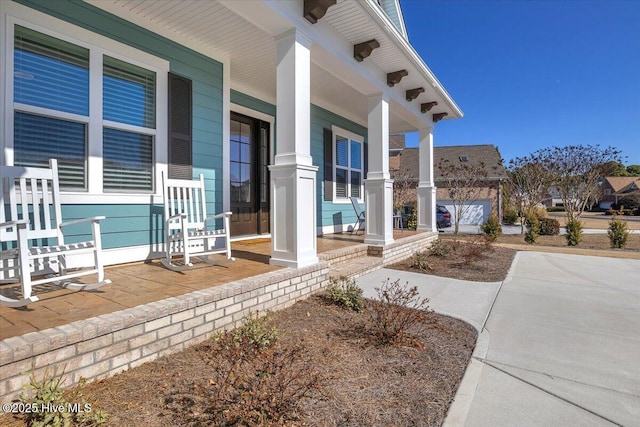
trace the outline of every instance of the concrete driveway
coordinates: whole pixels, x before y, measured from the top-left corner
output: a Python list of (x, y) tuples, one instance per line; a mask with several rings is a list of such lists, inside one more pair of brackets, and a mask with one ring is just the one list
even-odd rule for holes
[[(422, 294), (431, 298), (431, 306), (436, 310), (485, 324), (472, 363), (468, 368), (445, 425), (486, 426), (640, 426), (640, 261), (622, 259), (530, 252), (519, 252), (509, 275), (503, 284), (479, 284), (405, 273), (401, 276), (392, 270), (383, 270), (375, 276), (368, 275), (358, 280), (368, 297), (376, 294), (371, 289), (379, 285), (381, 276), (395, 278), (410, 274), (410, 284), (417, 284)], [(490, 295), (497, 295), (492, 309)]]

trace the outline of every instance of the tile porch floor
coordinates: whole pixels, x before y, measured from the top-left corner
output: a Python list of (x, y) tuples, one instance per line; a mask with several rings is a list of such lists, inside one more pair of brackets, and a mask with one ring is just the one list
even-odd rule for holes
[[(65, 289), (44, 290), (34, 292), (41, 300), (19, 309), (0, 307), (0, 340), (69, 323), (88, 318), (219, 285), (279, 269), (280, 267), (269, 265), (269, 256), (271, 249), (270, 239), (256, 239), (252, 240), (232, 242), (232, 250), (236, 261), (223, 266), (214, 266), (204, 263), (195, 264), (193, 268), (180, 272), (173, 272), (166, 269), (156, 260), (146, 263), (140, 262), (123, 265), (110, 266), (105, 269), (105, 275), (112, 283), (94, 291), (73, 292)], [(345, 233), (326, 235), (317, 239), (318, 254), (364, 242), (363, 234), (353, 235)], [(414, 232), (396, 230), (393, 235), (395, 240), (415, 234)], [(3, 285), (0, 289), (10, 286), (16, 285)]]

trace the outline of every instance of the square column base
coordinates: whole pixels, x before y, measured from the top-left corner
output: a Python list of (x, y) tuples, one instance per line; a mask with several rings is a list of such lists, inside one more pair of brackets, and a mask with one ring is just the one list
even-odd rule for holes
[(270, 264), (290, 268), (301, 268), (318, 263), (316, 236), (316, 178), (317, 166), (295, 163), (275, 165), (269, 167), (271, 174), (271, 227), (272, 243)]
[(417, 230), (423, 231), (438, 232), (436, 216), (436, 190), (437, 188), (429, 183), (421, 183), (418, 184), (417, 191)]
[(366, 208), (365, 235), (364, 243), (368, 244), (385, 245), (393, 243), (393, 180), (386, 178), (378, 178), (374, 179), (365, 179)]

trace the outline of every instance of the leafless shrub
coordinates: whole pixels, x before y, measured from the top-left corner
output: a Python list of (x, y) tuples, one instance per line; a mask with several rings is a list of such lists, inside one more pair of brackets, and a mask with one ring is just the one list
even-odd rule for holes
[(281, 345), (277, 340), (261, 341), (258, 346), (250, 333), (239, 333), (233, 331), (220, 334), (201, 348), (201, 356), (213, 369), (213, 376), (203, 385), (194, 385), (193, 393), (182, 393), (168, 398), (166, 403), (181, 410), (180, 423), (186, 425), (263, 426), (268, 425), (278, 426), (297, 420), (301, 401), (319, 390), (322, 378), (314, 366), (305, 348), (299, 344)]
[(374, 338), (383, 345), (399, 344), (407, 341), (415, 330), (427, 325), (428, 298), (421, 299), (416, 286), (409, 287), (408, 283), (401, 285), (399, 279), (392, 281), (386, 278), (381, 287), (375, 289), (377, 293), (377, 298), (368, 310), (369, 316), (369, 327)]

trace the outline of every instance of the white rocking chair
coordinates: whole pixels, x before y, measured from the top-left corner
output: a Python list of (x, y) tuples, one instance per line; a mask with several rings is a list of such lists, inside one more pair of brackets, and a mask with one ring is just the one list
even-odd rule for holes
[[(215, 265), (222, 265), (230, 261), (236, 261), (231, 255), (230, 234), (230, 223), (231, 211), (207, 217), (204, 178), (201, 173), (199, 180), (188, 180), (166, 179), (163, 173), (163, 188), (165, 219), (165, 245), (166, 253), (161, 262), (167, 268), (174, 271), (180, 271), (192, 266), (191, 257), (197, 257), (200, 261)], [(221, 219), (223, 228), (217, 229), (211, 229), (207, 227), (207, 221), (213, 221)], [(210, 260), (208, 256), (213, 254), (223, 254), (227, 257), (223, 262)], [(182, 257), (181, 262), (175, 262), (174, 256)]]
[[(57, 163), (57, 159), (50, 159), (50, 168), (0, 166), (0, 283), (21, 283), (21, 298), (14, 298), (0, 294), (0, 304), (12, 307), (20, 307), (32, 302), (38, 301), (38, 297), (32, 294), (34, 286), (51, 283), (73, 290), (89, 290), (98, 288), (112, 281), (104, 279), (103, 262), (101, 258), (101, 238), (99, 221), (105, 216), (95, 217), (62, 222)], [(63, 231), (64, 227), (84, 222), (91, 222), (92, 240), (77, 243), (65, 244)], [(68, 269), (67, 256), (83, 255), (91, 260), (91, 267), (75, 269)], [(97, 282), (88, 284), (80, 282), (75, 278), (93, 274), (97, 275)]]

